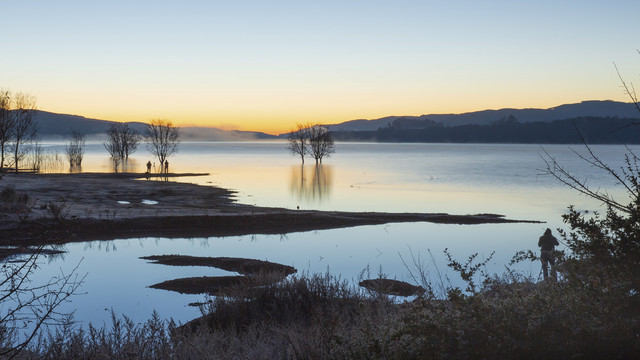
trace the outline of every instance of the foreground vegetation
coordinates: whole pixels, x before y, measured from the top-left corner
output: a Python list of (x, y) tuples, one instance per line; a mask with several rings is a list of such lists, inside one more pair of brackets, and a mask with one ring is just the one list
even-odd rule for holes
[(175, 324), (162, 321), (157, 315), (144, 324), (137, 325), (125, 318), (121, 319), (114, 316), (111, 328), (76, 330), (68, 326), (40, 339), (21, 355), (27, 358), (61, 359), (111, 358), (126, 359), (448, 359), (493, 358), (632, 358), (640, 349), (638, 341), (638, 308), (628, 299), (618, 299), (601, 287), (579, 286), (570, 282), (535, 283), (530, 280), (506, 277), (487, 279), (478, 293), (467, 296), (451, 288), (446, 299), (439, 299), (430, 292), (412, 302), (397, 304), (392, 298), (365, 292), (327, 274), (293, 277), (279, 284), (251, 290), (239, 287), (224, 297), (217, 297), (205, 310), (209, 313), (200, 320), (178, 328)]

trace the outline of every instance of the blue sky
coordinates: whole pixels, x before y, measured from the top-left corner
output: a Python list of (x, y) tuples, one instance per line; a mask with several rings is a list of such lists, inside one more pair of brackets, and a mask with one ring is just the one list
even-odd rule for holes
[(359, 118), (436, 113), (454, 113), (504, 107), (548, 107), (585, 100), (626, 100), (613, 66), (614, 60), (628, 81), (639, 80), (640, 58), (638, 52), (640, 2), (634, 1), (256, 1), (21, 1), (0, 1), (2, 44), (0, 60), (0, 87), (35, 94), (40, 109), (119, 121), (144, 121), (161, 116), (183, 125), (193, 124), (277, 133), (293, 128), (296, 122), (334, 123)]

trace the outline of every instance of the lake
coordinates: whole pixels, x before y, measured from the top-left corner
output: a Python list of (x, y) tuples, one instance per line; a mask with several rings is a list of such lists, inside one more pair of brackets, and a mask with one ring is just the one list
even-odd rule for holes
[[(412, 282), (413, 257), (431, 274), (434, 284), (452, 284), (462, 286), (460, 279), (446, 268), (445, 247), (460, 261), (477, 252), (484, 257), (496, 252), (486, 271), (501, 274), (511, 257), (518, 250), (537, 249), (537, 240), (545, 228), (566, 228), (560, 219), (569, 204), (575, 204), (578, 209), (598, 210), (598, 204), (543, 174), (543, 148), (537, 145), (489, 144), (409, 144), (337, 143), (335, 154), (318, 167), (310, 160), (302, 167), (299, 158), (288, 153), (284, 142), (180, 143), (179, 153), (169, 159), (171, 172), (210, 173), (206, 176), (176, 179), (182, 181), (234, 189), (237, 202), (262, 206), (326, 210), (404, 212), (444, 212), (452, 214), (497, 213), (512, 219), (539, 220), (547, 224), (448, 225), (425, 223), (408, 223), (284, 234), (181, 239), (149, 238), (67, 244), (63, 247), (68, 253), (45, 260), (34, 277), (34, 281), (44, 281), (53, 274), (69, 271), (79, 263), (78, 274), (88, 274), (81, 290), (84, 294), (75, 297), (60, 310), (75, 311), (75, 318), (83, 324), (109, 322), (111, 309), (139, 321), (147, 320), (155, 308), (162, 317), (184, 322), (199, 316), (198, 310), (187, 304), (205, 299), (203, 295), (185, 295), (149, 288), (153, 284), (178, 277), (228, 275), (226, 271), (200, 267), (172, 267), (148, 263), (138, 257), (165, 254), (241, 257), (261, 259), (293, 266), (300, 272), (317, 273), (329, 272), (349, 281), (376, 276), (381, 271), (390, 278)], [(545, 145), (544, 150), (589, 184), (608, 189), (616, 196), (625, 196), (606, 176), (578, 158), (571, 148), (585, 154), (584, 146)], [(89, 143), (82, 171), (101, 172), (113, 171), (106, 152), (100, 143)], [(624, 146), (592, 146), (595, 153), (615, 168), (623, 166)], [(144, 172), (146, 161), (155, 161), (142, 146), (128, 162), (128, 171)], [(541, 271), (538, 263), (518, 264), (519, 270), (537, 277)], [(46, 151), (64, 153), (63, 143), (44, 144)]]

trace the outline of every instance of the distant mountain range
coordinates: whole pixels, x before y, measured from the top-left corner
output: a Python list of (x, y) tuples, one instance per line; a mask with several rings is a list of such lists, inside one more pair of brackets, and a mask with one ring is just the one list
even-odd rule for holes
[[(68, 139), (72, 131), (78, 131), (86, 136), (90, 139), (104, 137), (105, 131), (114, 121), (94, 119), (76, 115), (60, 114), (43, 111), (37, 111), (35, 118), (38, 124), (40, 134), (43, 139)], [(273, 139), (278, 137), (260, 132), (229, 130), (225, 130), (207, 127), (181, 127), (181, 135), (183, 140), (196, 141), (243, 141)], [(142, 134), (146, 128), (146, 124), (141, 122), (128, 122), (129, 126), (136, 130)]]
[[(480, 141), (521, 142), (570, 141), (545, 139), (545, 133), (567, 128), (565, 124), (557, 121), (572, 119), (571, 124), (579, 123), (594, 132), (595, 136), (604, 131), (610, 132), (628, 122), (640, 123), (640, 113), (633, 104), (606, 100), (608, 101), (584, 101), (579, 103), (562, 105), (547, 109), (511, 109), (487, 110), (457, 114), (435, 114), (415, 116), (391, 116), (369, 120), (360, 119), (326, 126), (335, 133), (336, 140), (365, 141), (426, 141), (430, 142), (445, 141), (455, 142)], [(113, 122), (111, 121), (88, 118), (81, 116), (39, 111), (36, 117), (42, 139), (68, 139), (71, 132), (76, 130), (90, 138), (103, 138), (105, 131)], [(228, 130), (206, 127), (181, 127), (182, 139), (189, 141), (244, 141), (286, 138), (287, 134), (275, 136), (260, 132)], [(129, 122), (128, 124), (140, 133), (144, 132), (146, 124), (141, 122)], [(495, 130), (502, 132), (502, 136), (494, 139)], [(534, 130), (538, 135), (533, 137), (526, 135)], [(611, 142), (610, 138), (597, 137), (602, 141)], [(529, 126), (538, 123), (547, 125), (533, 127)], [(482, 136), (477, 134), (487, 133)]]
[(523, 123), (516, 121), (514, 117), (499, 121), (486, 125), (471, 124), (451, 126), (444, 126), (438, 123), (420, 128), (407, 127), (403, 122), (394, 121), (391, 126), (383, 127), (373, 131), (332, 131), (333, 137), (338, 141), (396, 142), (433, 143), (503, 143), (536, 144), (578, 144), (584, 142), (588, 144), (640, 144), (640, 119), (636, 118), (601, 117), (577, 117), (568, 119), (545, 122), (541, 121)]
[(447, 127), (466, 125), (488, 125), (502, 121), (516, 121), (520, 123), (545, 122), (583, 117), (640, 118), (640, 114), (633, 103), (629, 103), (606, 100), (607, 101), (585, 101), (578, 103), (561, 105), (547, 109), (514, 109), (510, 108), (495, 110), (487, 110), (457, 114), (435, 114), (415, 116), (391, 116), (368, 120), (360, 119), (327, 126), (331, 131), (374, 131), (380, 128), (394, 126), (406, 129), (421, 129), (431, 125), (437, 124)]

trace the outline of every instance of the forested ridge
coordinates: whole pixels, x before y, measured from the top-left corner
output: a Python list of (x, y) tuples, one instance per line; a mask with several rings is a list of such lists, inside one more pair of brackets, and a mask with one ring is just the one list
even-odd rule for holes
[(632, 118), (600, 117), (582, 117), (546, 122), (536, 122), (522, 123), (517, 121), (513, 116), (495, 122), (489, 125), (473, 125), (445, 126), (441, 123), (421, 121), (419, 127), (405, 121), (395, 121), (388, 126), (379, 128), (375, 131), (333, 131), (334, 138), (339, 141), (417, 142), (489, 143), (528, 143), (563, 144), (582, 143), (581, 137), (589, 144), (640, 144), (640, 128), (631, 125), (640, 123), (640, 119)]

